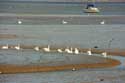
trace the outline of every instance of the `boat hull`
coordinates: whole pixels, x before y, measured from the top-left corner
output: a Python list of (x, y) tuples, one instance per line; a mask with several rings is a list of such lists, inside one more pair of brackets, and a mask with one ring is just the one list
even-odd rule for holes
[(85, 13), (99, 13), (100, 12), (98, 8), (87, 8), (89, 9), (84, 9)]

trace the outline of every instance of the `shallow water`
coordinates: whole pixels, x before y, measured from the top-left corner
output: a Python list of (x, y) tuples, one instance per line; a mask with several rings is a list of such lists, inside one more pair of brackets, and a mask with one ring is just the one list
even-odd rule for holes
[[(125, 40), (124, 34), (125, 36), (125, 25), (89, 25), (0, 25), (0, 33), (3, 34), (13, 34), (19, 36), (16, 38), (12, 39), (8, 39), (4, 38), (0, 40), (0, 44), (3, 45), (10, 44), (15, 45), (19, 44), (30, 45), (54, 45), (75, 46), (85, 48), (92, 48), (95, 46), (97, 46), (102, 49), (113, 48), (119, 48), (124, 49), (125, 48), (124, 44)], [(110, 40), (115, 39), (112, 41)]]
[(121, 70), (125, 70), (125, 57), (115, 56), (111, 57), (118, 60), (121, 62), (121, 65), (117, 66), (117, 68)]
[[(81, 4), (83, 3), (67, 3), (69, 4), (65, 3), (46, 3), (38, 2), (34, 3), (30, 2), (0, 2), (0, 13), (16, 13), (20, 14), (18, 13), (26, 14), (24, 13), (37, 14), (70, 14), (68, 15), (72, 14), (76, 15), (74, 14), (83, 15), (87, 15), (87, 14), (83, 12), (83, 8), (84, 9), (86, 5), (85, 3)], [(124, 3), (98, 3), (94, 4), (102, 11), (96, 15), (125, 15), (125, 7)]]

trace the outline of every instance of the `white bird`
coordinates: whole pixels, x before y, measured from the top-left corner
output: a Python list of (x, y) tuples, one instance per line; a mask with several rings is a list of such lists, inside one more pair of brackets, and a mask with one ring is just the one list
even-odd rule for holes
[(46, 52), (50, 52), (50, 46), (48, 45), (46, 49), (46, 47), (42, 49)]
[(106, 59), (107, 55), (107, 52), (103, 52), (102, 54)]
[(75, 54), (79, 54), (79, 52), (78, 48), (75, 48), (74, 52)]
[(75, 71), (77, 69), (73, 68), (72, 67), (72, 71)]
[(37, 45), (34, 49), (35, 51), (39, 51), (40, 50), (38, 46)]
[(6, 45), (1, 47), (1, 49), (8, 49), (9, 48), (8, 45), (9, 44)]
[(67, 48), (65, 50), (65, 52), (69, 53), (67, 52), (71, 51)]
[(104, 20), (99, 23), (102, 24), (102, 25), (106, 23), (105, 22)]
[(68, 46), (65, 50), (65, 52), (70, 53), (70, 54), (73, 53), (72, 48), (72, 46), (69, 50)]
[(22, 24), (22, 21), (20, 20), (18, 20), (18, 24)]
[(20, 49), (20, 44), (19, 44), (16, 46), (13, 47), (17, 50), (20, 50), (21, 48)]
[(67, 24), (68, 22), (64, 20), (62, 20), (62, 24)]
[(63, 52), (62, 49), (57, 49), (57, 52), (62, 53)]
[(87, 52), (88, 55), (92, 55), (91, 49), (90, 48)]

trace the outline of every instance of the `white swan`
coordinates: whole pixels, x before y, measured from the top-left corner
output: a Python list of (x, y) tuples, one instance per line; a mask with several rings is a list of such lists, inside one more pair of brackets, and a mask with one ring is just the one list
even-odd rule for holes
[(105, 22), (104, 20), (99, 23), (102, 24), (102, 25), (106, 23)]
[(50, 52), (50, 46), (48, 45), (46, 49), (46, 47), (42, 49), (46, 52)]
[(88, 55), (92, 55), (91, 49), (90, 48), (87, 52)]
[(67, 24), (68, 22), (64, 20), (62, 20), (62, 24)]
[(75, 48), (74, 52), (75, 54), (79, 54), (79, 52), (78, 48)]
[(62, 49), (57, 49), (57, 52), (62, 53), (63, 52)]
[(107, 52), (103, 52), (102, 54), (106, 59), (107, 55)]
[(67, 52), (71, 51), (67, 48), (65, 50), (65, 52), (69, 53)]
[(9, 44), (6, 45), (1, 47), (1, 49), (8, 49), (9, 48), (8, 45)]
[(72, 67), (72, 71), (75, 71), (77, 69), (73, 68)]
[(21, 48), (20, 49), (20, 44), (19, 44), (13, 48), (17, 49), (15, 50), (20, 50)]
[(34, 47), (35, 52), (36, 51), (39, 51), (40, 50), (38, 46)]
[(18, 24), (22, 24), (22, 21), (20, 20), (18, 20)]
[(70, 53), (70, 54), (73, 53), (72, 48), (72, 46), (69, 50), (68, 46), (65, 50), (65, 52)]

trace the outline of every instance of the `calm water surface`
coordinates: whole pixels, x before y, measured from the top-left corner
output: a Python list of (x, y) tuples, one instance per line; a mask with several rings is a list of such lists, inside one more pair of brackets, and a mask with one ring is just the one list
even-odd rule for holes
[[(77, 15), (75, 14), (80, 15), (85, 15), (87, 14), (83, 12), (83, 10), (86, 6), (86, 4), (85, 3), (81, 4), (83, 3), (46, 3), (38, 2), (34, 3), (30, 2), (0, 2), (0, 13), (15, 13), (20, 14), (18, 13), (26, 14), (24, 13), (37, 14), (70, 14), (68, 15), (72, 14)], [(124, 5), (125, 3), (95, 3), (95, 5), (102, 11), (96, 15), (125, 15), (125, 5)]]

